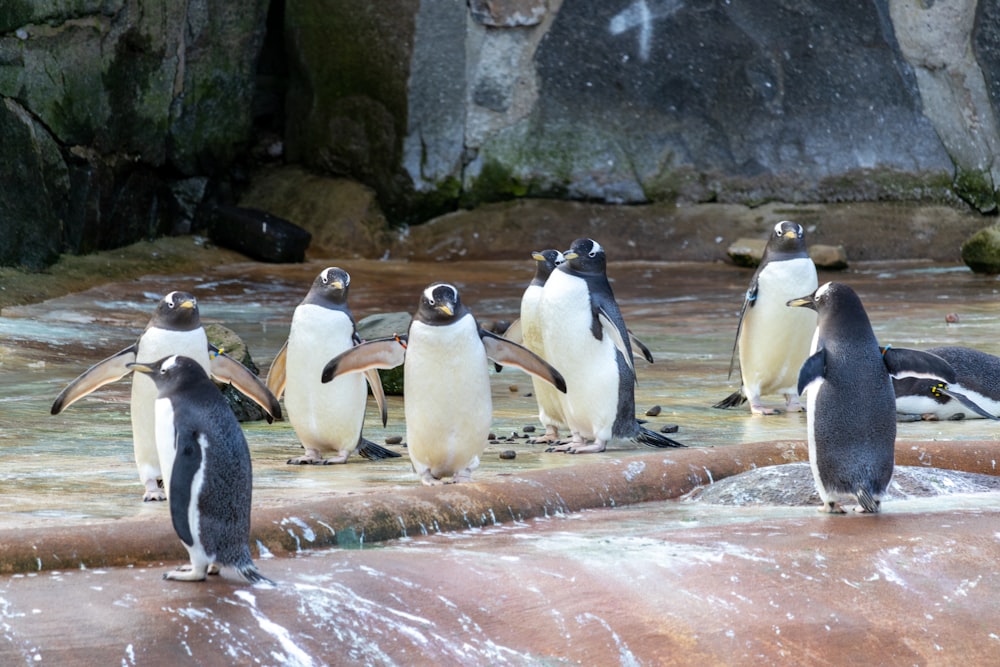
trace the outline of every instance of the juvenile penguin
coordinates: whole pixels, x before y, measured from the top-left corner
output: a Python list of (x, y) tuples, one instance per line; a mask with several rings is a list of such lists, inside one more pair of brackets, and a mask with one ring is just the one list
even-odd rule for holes
[(765, 248), (762, 260), (753, 275), (742, 305), (729, 370), (731, 378), (738, 350), (742, 384), (740, 389), (713, 406), (717, 408), (735, 407), (749, 401), (752, 414), (764, 415), (777, 414), (778, 410), (763, 406), (761, 395), (784, 394), (788, 412), (800, 411), (801, 407), (796, 389), (798, 370), (809, 353), (809, 346), (817, 323), (814, 311), (786, 308), (787, 301), (818, 287), (816, 267), (807, 254), (803, 228), (795, 222), (783, 221), (776, 224)]
[[(160, 300), (149, 323), (134, 344), (97, 363), (71, 382), (59, 395), (52, 405), (51, 414), (56, 415), (77, 401), (103, 386), (117, 380), (131, 372), (129, 364), (138, 361), (150, 361), (179, 353), (193, 359), (220, 382), (228, 382), (261, 406), (271, 418), (280, 418), (281, 410), (277, 399), (257, 377), (240, 363), (209, 344), (201, 323), (197, 299), (188, 293), (173, 290)], [(156, 397), (156, 387), (146, 375), (133, 377), (130, 406), (134, 451), (139, 477), (145, 488), (144, 501), (166, 500), (174, 453), (172, 448), (157, 448), (153, 405)]]
[(956, 377), (955, 382), (946, 386), (932, 380), (917, 378), (893, 379), (897, 412), (902, 418), (933, 420), (958, 420), (970, 418), (983, 418), (996, 419), (1000, 414), (1000, 358), (968, 347), (944, 346), (926, 350), (946, 360), (954, 369)]
[(155, 409), (158, 423), (157, 436), (176, 448), (169, 492), (171, 519), (176, 533), (188, 550), (191, 565), (164, 574), (165, 580), (202, 581), (213, 565), (233, 567), (248, 583), (272, 582), (259, 573), (251, 558), (249, 547), (252, 482), (251, 461), (247, 442), (239, 424), (224, 398), (199, 363), (187, 357), (174, 355), (148, 364), (129, 363), (131, 369), (151, 379), (157, 390)]
[[(539, 308), (544, 285), (550, 275), (564, 260), (563, 254), (554, 248), (532, 253), (536, 263), (534, 276), (523, 294), (520, 307), (520, 323), (524, 346), (542, 358), (547, 358), (541, 328)], [(565, 418), (562, 413), (561, 394), (549, 383), (532, 375), (533, 393), (539, 409), (539, 420), (545, 428), (545, 434), (531, 441), (537, 443), (556, 443), (560, 441), (559, 430), (567, 428)]]
[(895, 401), (890, 375), (934, 378), (943, 382), (954, 381), (954, 373), (946, 361), (932, 354), (898, 348), (880, 349), (862, 302), (851, 288), (841, 283), (829, 282), (817, 289), (813, 294), (790, 300), (788, 306), (811, 308), (819, 315), (810, 355), (801, 367), (797, 388), (800, 394), (807, 393), (807, 421), (809, 457), (816, 486), (823, 503), (823, 512), (843, 512), (840, 501), (856, 497), (862, 512), (876, 513), (880, 510), (881, 498), (893, 474), (896, 430)]
[(529, 350), (481, 328), (468, 308), (461, 302), (458, 290), (449, 283), (433, 283), (423, 291), (419, 306), (406, 335), (370, 341), (355, 347), (330, 360), (322, 371), (322, 382), (328, 382), (342, 374), (376, 368), (404, 367), (404, 405), (408, 451), (414, 471), (425, 485), (437, 485), (450, 476), (454, 482), (469, 481), (487, 441), (492, 419), (492, 403), (488, 359), (500, 364), (514, 366), (548, 381), (561, 391), (565, 391), (565, 382), (557, 370)]
[(352, 314), (347, 303), (351, 276), (341, 268), (331, 267), (323, 270), (314, 280), (308, 293), (294, 311), (288, 339), (275, 358), (267, 378), (267, 386), (279, 399), (284, 392), (288, 417), (305, 450), (304, 455), (287, 460), (288, 464), (330, 464), (345, 463), (352, 452), (357, 451), (365, 458), (379, 459), (401, 456), (361, 437), (367, 399), (366, 377), (381, 411), (383, 426), (386, 418), (383, 388), (377, 370), (344, 376), (330, 383), (321, 383), (316, 367), (317, 360), (327, 360), (360, 343)]
[(567, 390), (562, 401), (563, 413), (572, 435), (571, 442), (552, 447), (547, 451), (563, 451), (571, 453), (602, 452), (612, 439), (635, 440), (653, 447), (675, 447), (684, 445), (640, 426), (636, 418), (634, 396), (635, 376), (630, 336), (606, 275), (606, 255), (600, 244), (588, 237), (575, 240), (570, 249), (564, 252), (565, 262), (552, 272), (545, 284), (539, 306), (542, 336), (548, 361), (561, 370), (566, 380)]

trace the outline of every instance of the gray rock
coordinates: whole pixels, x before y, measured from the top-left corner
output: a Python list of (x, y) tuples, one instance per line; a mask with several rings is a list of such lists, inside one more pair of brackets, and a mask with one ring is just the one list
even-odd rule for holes
[(975, 273), (996, 274), (1000, 273), (1000, 225), (993, 225), (976, 232), (961, 245), (961, 258)]
[(755, 267), (760, 264), (767, 243), (767, 239), (757, 238), (739, 238), (731, 244), (727, 249), (727, 254), (737, 266), (748, 267)]
[[(229, 356), (241, 363), (255, 375), (259, 375), (259, 369), (255, 364), (245, 343), (235, 332), (220, 324), (212, 323), (204, 326), (209, 342)], [(238, 421), (243, 422), (259, 421), (267, 418), (265, 411), (253, 401), (227, 383), (216, 383), (229, 404)]]
[(808, 247), (808, 254), (818, 269), (834, 271), (839, 271), (847, 269), (849, 264), (846, 250), (843, 245), (833, 245), (815, 244)]

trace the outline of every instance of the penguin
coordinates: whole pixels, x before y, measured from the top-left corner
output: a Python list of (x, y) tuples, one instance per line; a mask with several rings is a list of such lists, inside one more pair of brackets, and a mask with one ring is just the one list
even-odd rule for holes
[(793, 221), (783, 221), (776, 224), (764, 250), (762, 260), (753, 275), (742, 305), (729, 370), (731, 378), (738, 352), (742, 384), (741, 388), (712, 407), (724, 409), (749, 403), (752, 415), (777, 415), (780, 410), (763, 406), (761, 395), (784, 394), (787, 412), (797, 412), (802, 409), (796, 389), (798, 370), (809, 353), (809, 348), (816, 324), (816, 314), (808, 310), (790, 309), (785, 305), (787, 301), (807, 292), (813, 292), (819, 286), (816, 269), (806, 250), (803, 227)]
[(922, 378), (902, 378), (893, 380), (897, 412), (901, 420), (960, 420), (970, 418), (984, 418), (997, 420), (1000, 413), (1000, 358), (968, 347), (945, 346), (930, 348), (926, 351), (944, 359), (952, 366), (956, 375), (955, 383), (948, 385)]
[(635, 416), (634, 389), (636, 380), (630, 336), (606, 275), (606, 255), (601, 245), (588, 237), (574, 240), (570, 249), (564, 252), (565, 262), (556, 268), (545, 282), (539, 305), (542, 337), (548, 361), (563, 372), (568, 389), (562, 399), (562, 409), (571, 433), (571, 441), (546, 450), (573, 453), (602, 452), (611, 440), (634, 440), (653, 447), (679, 447), (683, 444), (641, 426)]
[(319, 273), (301, 303), (295, 308), (287, 341), (276, 356), (267, 378), (267, 386), (277, 398), (285, 394), (285, 407), (290, 421), (305, 450), (304, 455), (287, 460), (287, 464), (344, 464), (354, 450), (367, 459), (382, 459), (401, 455), (361, 438), (368, 392), (366, 378), (379, 407), (383, 426), (386, 422), (385, 396), (377, 370), (348, 375), (329, 383), (321, 383), (315, 367), (317, 359), (329, 359), (361, 342), (347, 300), (351, 277), (346, 271), (338, 267), (329, 267)]
[[(182, 354), (196, 360), (204, 370), (221, 382), (228, 382), (257, 403), (269, 414), (269, 420), (281, 417), (281, 409), (277, 399), (255, 375), (240, 363), (209, 343), (201, 323), (197, 300), (191, 294), (173, 290), (160, 300), (147, 326), (135, 343), (92, 366), (64, 388), (51, 406), (51, 414), (56, 415), (77, 401), (103, 386), (119, 379), (131, 372), (128, 364), (138, 361), (151, 361), (172, 354)], [(158, 449), (153, 407), (157, 389), (148, 377), (140, 375), (133, 378), (130, 405), (134, 452), (140, 480), (144, 486), (143, 501), (164, 501), (167, 496), (174, 452), (172, 448)]]
[[(535, 274), (522, 296), (519, 319), (524, 346), (542, 358), (547, 358), (541, 331), (541, 322), (539, 316), (539, 306), (544, 285), (549, 276), (564, 260), (563, 254), (554, 248), (531, 253), (535, 263)], [(560, 393), (549, 383), (532, 375), (533, 393), (537, 403), (539, 420), (545, 428), (545, 434), (530, 441), (534, 444), (560, 442), (559, 430), (567, 428), (566, 421), (562, 411)]]
[(817, 489), (823, 502), (822, 512), (843, 513), (840, 502), (855, 497), (862, 512), (875, 513), (880, 512), (881, 498), (893, 474), (896, 431), (895, 398), (890, 377), (924, 377), (947, 383), (954, 381), (954, 372), (947, 362), (934, 354), (900, 348), (880, 349), (863, 304), (853, 289), (843, 283), (829, 282), (818, 288), (814, 293), (788, 301), (787, 306), (811, 308), (818, 313), (818, 322), (811, 346), (811, 354), (801, 366), (797, 386), (798, 394), (807, 393), (807, 420), (809, 459)]
[(164, 579), (187, 581), (202, 581), (213, 566), (231, 566), (245, 580), (253, 584), (263, 582), (274, 584), (259, 572), (252, 560), (249, 547), (252, 488), (252, 469), (248, 444), (239, 423), (224, 398), (199, 362), (184, 356), (174, 355), (149, 363), (130, 362), (127, 367), (153, 381), (157, 391), (155, 402), (157, 437), (176, 449), (169, 489), (169, 500), (172, 523), (176, 533), (188, 551), (191, 565), (164, 574)]
[(565, 381), (559, 371), (526, 348), (480, 328), (469, 308), (464, 305), (455, 286), (447, 283), (433, 283), (422, 292), (419, 306), (405, 335), (373, 340), (354, 347), (329, 361), (323, 369), (321, 381), (329, 382), (343, 374), (371, 369), (404, 366), (404, 405), (407, 445), (412, 466), (423, 484), (432, 486), (444, 483), (448, 477), (453, 482), (469, 482), (487, 442), (492, 418), (492, 402), (488, 360), (519, 368), (548, 382), (560, 391), (566, 391)]

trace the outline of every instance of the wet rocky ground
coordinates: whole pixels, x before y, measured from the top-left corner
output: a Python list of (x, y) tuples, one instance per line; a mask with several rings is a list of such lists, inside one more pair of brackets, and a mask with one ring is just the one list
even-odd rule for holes
[[(203, 318), (238, 331), (264, 370), (283, 341), (292, 310), (319, 269), (336, 263), (351, 271), (354, 315), (413, 310), (420, 289), (433, 280), (453, 280), (481, 321), (510, 320), (531, 272), (530, 261), (413, 262), (315, 258), (303, 265), (263, 265), (175, 238), (190, 264), (117, 280), (33, 305), (4, 308), (0, 322), (0, 358), (7, 388), (0, 400), (0, 569), (0, 655), (4, 664), (425, 664), (848, 664), (865, 660), (888, 664), (988, 664), (1000, 643), (1000, 623), (992, 612), (998, 592), (1000, 497), (982, 477), (961, 477), (964, 487), (936, 469), (995, 475), (999, 426), (984, 420), (900, 424), (897, 457), (929, 490), (895, 489), (881, 516), (825, 516), (815, 512), (805, 470), (804, 417), (799, 414), (762, 418), (708, 407), (736, 388), (726, 376), (739, 305), (751, 271), (716, 262), (611, 261), (609, 272), (629, 325), (652, 350), (657, 363), (638, 362), (637, 409), (662, 408), (648, 426), (677, 425), (688, 450), (652, 451), (621, 444), (601, 455), (573, 457), (542, 452), (522, 437), (534, 411), (527, 377), (508, 369), (493, 376), (496, 434), (471, 485), (421, 488), (403, 457), (378, 463), (354, 458), (345, 466), (291, 467), (283, 462), (299, 448), (288, 422), (246, 424), (255, 466), (254, 554), (278, 588), (248, 587), (226, 573), (203, 584), (163, 582), (160, 574), (185, 558), (163, 504), (142, 504), (131, 458), (126, 382), (106, 387), (55, 418), (47, 414), (55, 393), (85, 367), (133, 341), (161, 293), (186, 288), (199, 296)], [(848, 281), (863, 297), (880, 339), (898, 346), (969, 345), (996, 354), (998, 282), (953, 263), (879, 261), (820, 278)], [(365, 435), (378, 442), (404, 434), (401, 398), (394, 397), (384, 429), (369, 414)], [(767, 485), (800, 489), (789, 501), (747, 496)], [(711, 497), (711, 492), (726, 480), (730, 501)], [(763, 478), (773, 466), (787, 474), (777, 483)]]

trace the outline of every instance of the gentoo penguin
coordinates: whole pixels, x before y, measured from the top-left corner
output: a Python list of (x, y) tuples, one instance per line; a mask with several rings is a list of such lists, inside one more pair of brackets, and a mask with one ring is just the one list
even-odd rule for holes
[(816, 325), (816, 314), (810, 310), (789, 309), (785, 303), (800, 294), (814, 291), (818, 285), (816, 268), (806, 251), (803, 228), (795, 222), (783, 221), (776, 224), (765, 248), (761, 262), (753, 275), (742, 306), (729, 371), (731, 378), (738, 350), (742, 384), (739, 390), (713, 406), (717, 408), (735, 407), (749, 401), (751, 413), (761, 415), (777, 414), (778, 410), (763, 406), (761, 395), (784, 394), (788, 412), (800, 411), (801, 407), (796, 389), (798, 370), (809, 353), (809, 347)]
[(315, 279), (308, 293), (294, 311), (288, 339), (274, 359), (267, 380), (267, 386), (279, 399), (284, 392), (288, 418), (305, 450), (304, 455), (287, 460), (288, 464), (328, 464), (345, 463), (352, 452), (357, 450), (364, 458), (379, 459), (401, 456), (361, 437), (367, 398), (366, 376), (381, 411), (383, 426), (386, 418), (384, 394), (377, 370), (344, 376), (331, 383), (321, 383), (316, 368), (317, 359), (327, 360), (360, 343), (352, 315), (347, 303), (350, 275), (340, 267), (325, 268)]
[(946, 360), (955, 371), (956, 379), (954, 383), (944, 386), (933, 380), (918, 378), (893, 379), (896, 400), (896, 410), (901, 418), (932, 420), (959, 420), (969, 418), (983, 418), (996, 419), (1000, 412), (1000, 358), (968, 347), (947, 346), (931, 348), (926, 351)]
[[(547, 358), (542, 337), (539, 307), (544, 284), (553, 271), (564, 261), (563, 253), (554, 249), (532, 252), (532, 257), (536, 263), (534, 276), (523, 294), (520, 307), (520, 322), (523, 345), (543, 359)], [(531, 441), (535, 443), (556, 443), (560, 442), (559, 429), (566, 429), (566, 420), (562, 413), (561, 393), (549, 383), (532, 375), (533, 393), (539, 409), (539, 420), (545, 428), (545, 434)]]
[(831, 282), (823, 285), (812, 294), (788, 301), (788, 306), (812, 308), (819, 314), (810, 355), (801, 367), (797, 387), (799, 394), (807, 392), (807, 424), (810, 465), (825, 512), (844, 512), (839, 503), (846, 498), (856, 498), (863, 512), (879, 512), (882, 495), (893, 474), (896, 430), (895, 400), (890, 377), (912, 376), (933, 378), (946, 383), (954, 380), (954, 372), (944, 359), (928, 353), (898, 348), (880, 349), (862, 302), (851, 288), (841, 283)]
[(188, 357), (175, 355), (150, 363), (129, 363), (130, 369), (149, 377), (158, 391), (155, 401), (158, 436), (177, 449), (168, 491), (173, 528), (189, 552), (190, 566), (166, 573), (163, 578), (186, 581), (202, 581), (213, 565), (233, 567), (248, 583), (272, 582), (259, 573), (251, 558), (249, 544), (252, 484), (251, 461), (247, 442), (240, 426), (225, 399), (198, 362)]
[[(282, 417), (279, 402), (260, 380), (244, 366), (209, 343), (201, 323), (197, 300), (188, 293), (173, 290), (160, 300), (151, 319), (136, 343), (97, 363), (71, 382), (58, 396), (52, 406), (51, 413), (55, 415), (97, 389), (130, 373), (129, 363), (152, 361), (173, 354), (182, 354), (196, 360), (204, 369), (221, 382), (228, 382), (259, 404), (273, 419)], [(135, 457), (140, 480), (145, 488), (144, 501), (166, 500), (174, 452), (172, 447), (157, 450), (153, 405), (157, 389), (148, 377), (140, 375), (133, 378), (130, 407)]]
[(635, 416), (634, 395), (635, 376), (630, 338), (606, 274), (606, 255), (601, 245), (588, 237), (575, 240), (570, 249), (564, 252), (565, 262), (552, 272), (544, 286), (539, 306), (542, 336), (548, 361), (563, 372), (568, 388), (562, 400), (563, 413), (572, 435), (572, 441), (547, 449), (574, 453), (603, 451), (611, 439), (636, 440), (653, 447), (684, 446), (660, 434), (641, 427)]
[(481, 328), (468, 308), (461, 302), (458, 290), (450, 283), (433, 283), (422, 292), (420, 304), (406, 335), (370, 341), (354, 347), (331, 360), (323, 369), (322, 382), (328, 382), (342, 374), (376, 368), (390, 368), (404, 364), (404, 405), (408, 451), (414, 470), (425, 485), (437, 485), (450, 476), (454, 482), (469, 481), (487, 441), (492, 419), (492, 403), (488, 359), (500, 364), (514, 366), (548, 381), (561, 391), (565, 391), (565, 382), (558, 371), (529, 350)]

